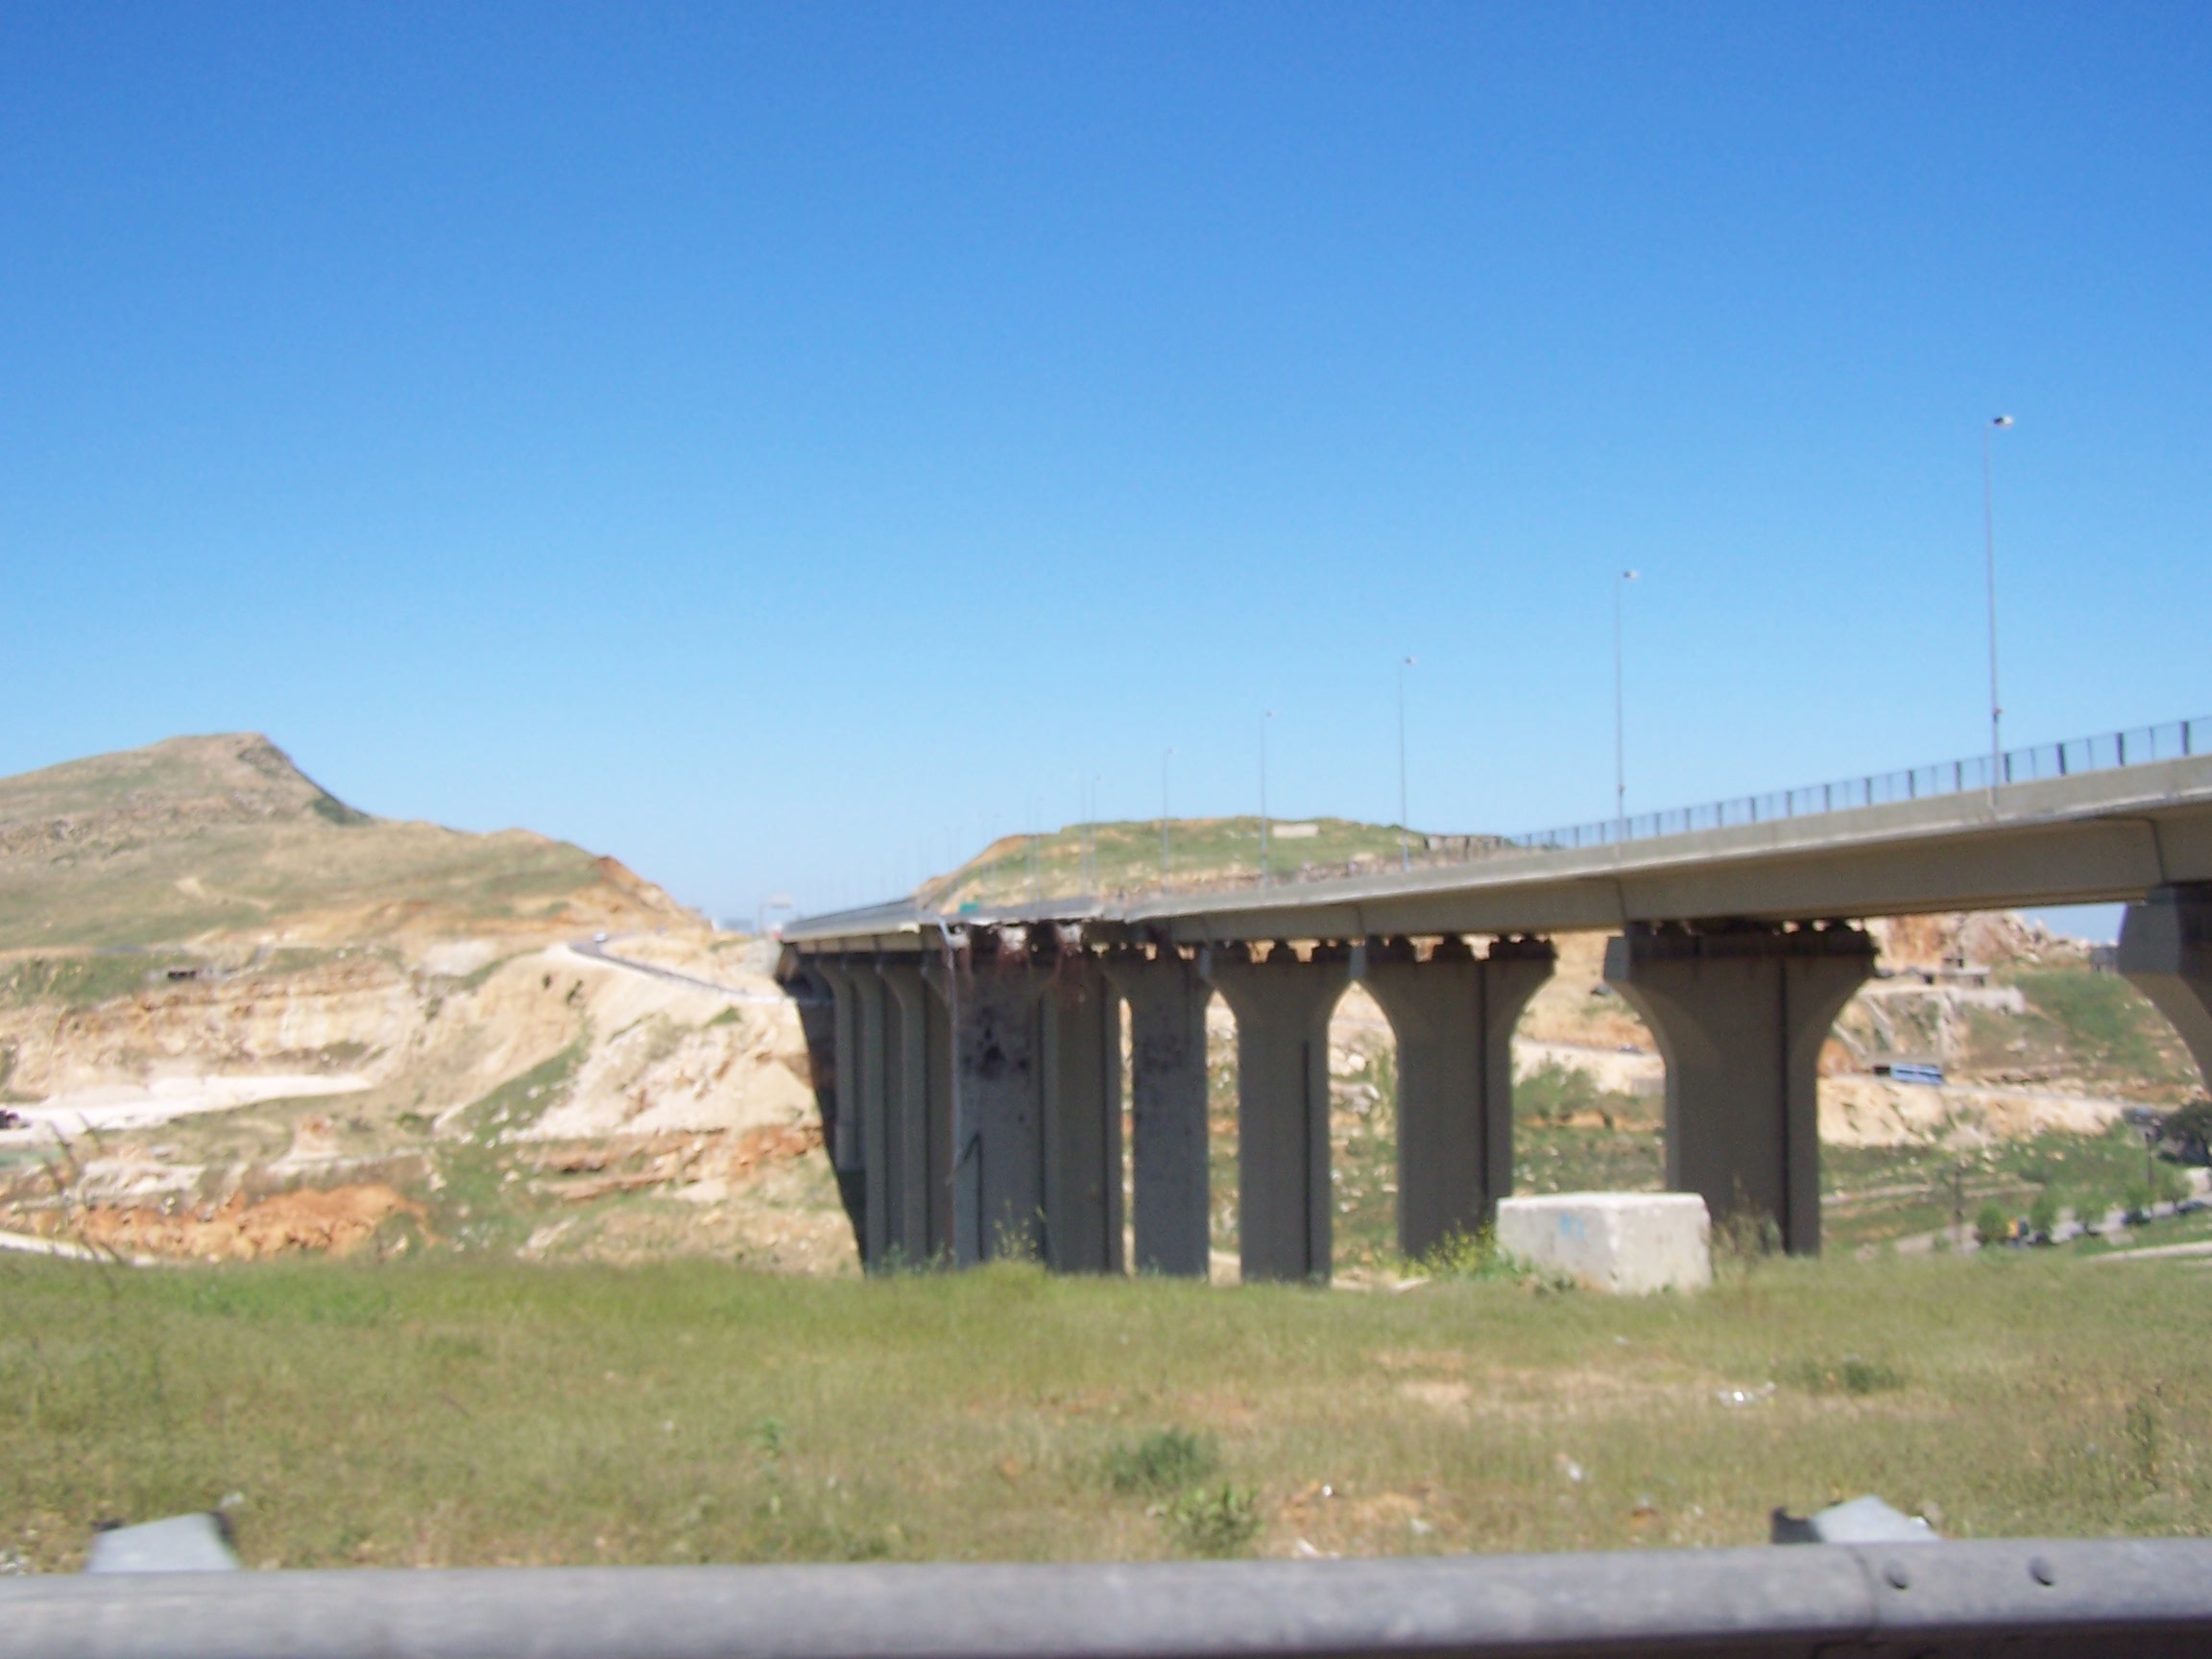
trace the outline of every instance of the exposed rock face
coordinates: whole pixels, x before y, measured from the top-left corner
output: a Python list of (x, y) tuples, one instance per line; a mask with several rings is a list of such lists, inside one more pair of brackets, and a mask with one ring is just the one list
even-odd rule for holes
[[(323, 790), (264, 737), (189, 737), (0, 781), (0, 1095), (27, 1125), (0, 1131), (0, 1228), (70, 1231), (131, 1255), (241, 1256), (418, 1240), (472, 1247), (536, 1238), (541, 1256), (619, 1240), (618, 1254), (758, 1246), (820, 1265), (828, 1232), (798, 1215), (828, 1183), (796, 1014), (756, 959), (616, 860), (521, 830), (482, 836), (368, 816)], [(533, 1193), (523, 1148), (580, 1147), (616, 1174), (606, 1190)], [(603, 932), (664, 971), (658, 975), (564, 944)], [(772, 1221), (744, 1219), (764, 1187), (777, 1190)], [(560, 1212), (552, 1237), (524, 1217), (533, 1207)], [(683, 1159), (665, 1158), (669, 1135), (689, 1137)]]

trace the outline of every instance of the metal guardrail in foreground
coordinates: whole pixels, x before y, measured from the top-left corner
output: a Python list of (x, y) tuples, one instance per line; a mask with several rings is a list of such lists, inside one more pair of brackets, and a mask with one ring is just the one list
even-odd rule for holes
[(0, 1581), (0, 1659), (1361, 1659), (1365, 1656), (1958, 1653), (2146, 1655), (2212, 1654), (2212, 1540), (1842, 1545), (1373, 1561), (1046, 1566), (883, 1566), (288, 1572), (34, 1577)]
[[(1744, 825), (1990, 788), (1994, 757), (1984, 756), (1748, 796), (1503, 837), (1509, 847), (1556, 849), (1582, 847)], [(2191, 757), (2212, 751), (2212, 716), (2006, 751), (1994, 768), (2000, 786)]]

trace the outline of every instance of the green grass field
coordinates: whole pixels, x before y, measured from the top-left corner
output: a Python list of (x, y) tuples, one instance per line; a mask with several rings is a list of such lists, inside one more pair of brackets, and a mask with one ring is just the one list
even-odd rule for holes
[(93, 1523), (228, 1503), (252, 1565), (1142, 1557), (1196, 1552), (1407, 1552), (1740, 1543), (1762, 1539), (1772, 1504), (1800, 1508), (1868, 1491), (1933, 1517), (1948, 1535), (2203, 1533), (2212, 1515), (2212, 1310), (2203, 1267), (2185, 1262), (2091, 1265), (2074, 1251), (1993, 1251), (1971, 1257), (1759, 1262), (1700, 1296), (1622, 1301), (1500, 1283), (1433, 1283), (1405, 1294), (1049, 1279), (1028, 1268), (857, 1283), (774, 1279), (701, 1262), (621, 1270), (462, 1260), (125, 1272), (17, 1258), (0, 1262), (0, 1550), (32, 1571), (73, 1568)]

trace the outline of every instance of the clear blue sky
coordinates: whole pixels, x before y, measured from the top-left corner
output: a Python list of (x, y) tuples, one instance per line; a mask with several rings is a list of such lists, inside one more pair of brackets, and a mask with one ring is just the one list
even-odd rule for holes
[(878, 897), (997, 831), (1072, 819), (1089, 776), (1107, 816), (1153, 815), (1168, 745), (1177, 812), (1253, 810), (1260, 714), (1274, 709), (1272, 798), (1280, 814), (1395, 815), (1393, 664), (1410, 653), (1412, 819), (1423, 828), (1518, 830), (1611, 810), (1610, 579), (1639, 566), (1627, 615), (1630, 806), (1649, 807), (1973, 752), (1985, 740), (1980, 428), (2008, 411), (1996, 471), (2009, 737), (2050, 738), (2212, 709), (2212, 8), (2140, 6), (200, 6), (5, 3), (0, 9), (0, 575), (8, 674), (0, 772), (191, 732), (257, 728), (359, 806), (484, 830), (519, 823), (611, 852), (719, 915), (785, 890), (812, 908)]

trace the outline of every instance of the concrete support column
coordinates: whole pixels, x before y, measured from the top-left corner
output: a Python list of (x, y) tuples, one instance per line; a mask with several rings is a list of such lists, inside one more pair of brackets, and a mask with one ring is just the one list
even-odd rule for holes
[(1061, 1272), (1118, 1273), (1123, 1271), (1122, 1243), (1119, 1002), (1095, 958), (1075, 950), (1061, 954), (1041, 1003), (1044, 1164), (1044, 1255), (1049, 1268)]
[(1330, 1175), (1328, 1030), (1330, 1014), (1349, 979), (1349, 955), (1341, 946), (1321, 946), (1303, 963), (1280, 941), (1261, 962), (1242, 945), (1215, 950), (1208, 973), (1237, 1016), (1239, 1072), (1239, 1247), (1243, 1279), (1326, 1282), (1332, 1270), (1333, 1207)]
[(830, 1064), (827, 1092), (818, 1073), (816, 1083), (818, 1108), (823, 1112), (826, 1147), (864, 1262), (868, 1262), (865, 1166), (861, 1123), (860, 999), (854, 972), (841, 960), (820, 955), (808, 958), (808, 969), (827, 986), (834, 1003), (830, 1015)]
[[(830, 974), (824, 971), (821, 960), (787, 950), (778, 965), (777, 977), (796, 1004), (802, 1032), (808, 1053), (810, 1081), (827, 1147), (833, 1144), (838, 1118), (837, 1068), (839, 1045), (838, 1000)], [(860, 1222), (856, 1178), (848, 1191), (846, 1179), (840, 1177), (840, 1194), (858, 1241)]]
[(1556, 955), (1548, 940), (1500, 939), (1479, 959), (1463, 939), (1442, 940), (1424, 962), (1405, 939), (1370, 944), (1364, 981), (1390, 1022), (1397, 1045), (1398, 1227), (1401, 1252), (1416, 1261), (1455, 1234), (1471, 1236), (1491, 1221), (1497, 1200), (1510, 1192), (1512, 1177), (1511, 1033), (1529, 998), (1553, 972)]
[(1153, 956), (1133, 949), (1107, 957), (1104, 971), (1130, 1007), (1134, 1249), (1137, 1272), (1206, 1278), (1210, 1262), (1206, 1008), (1214, 990), (1199, 974), (1196, 963), (1165, 945)]
[(950, 1135), (949, 1109), (941, 1091), (932, 1098), (932, 1043), (944, 1045), (950, 1037), (940, 1004), (925, 982), (919, 958), (905, 957), (881, 959), (876, 968), (884, 988), (890, 1036), (887, 1043), (885, 1195), (888, 1207), (886, 1247), (892, 1260), (908, 1268), (926, 1263), (938, 1252), (941, 1225), (950, 1215), (941, 1184), (933, 1189), (931, 1171), (945, 1166)]
[(2203, 1085), (2212, 1092), (2212, 885), (2176, 885), (2153, 889), (2144, 902), (2126, 907), (2117, 954), (2119, 972), (2169, 1019), (2196, 1060)]
[(931, 974), (950, 1013), (952, 1113), (951, 1185), (953, 1261), (963, 1267), (1002, 1256), (1034, 1258), (1042, 1253), (1045, 1194), (1041, 1032), (1038, 1002), (1050, 983), (1050, 965), (1034, 958), (1021, 930), (983, 934), (974, 950), (960, 952), (952, 968)]
[(1651, 1027), (1666, 1063), (1667, 1185), (1700, 1193), (1716, 1220), (1745, 1214), (1772, 1218), (1791, 1254), (1816, 1254), (1820, 1238), (1816, 1087), (1818, 1054), (1837, 1014), (1873, 969), (1876, 948), (1865, 932), (1842, 926), (1784, 929), (1746, 923), (1701, 931), (1638, 926), (1609, 942), (1603, 974)]
[(863, 1265), (872, 1272), (885, 1264), (895, 1202), (890, 1170), (890, 1072), (894, 1057), (891, 1027), (896, 1013), (875, 963), (861, 960), (849, 965), (847, 974), (855, 1006), (853, 1036), (855, 1070), (848, 1074), (854, 1086), (846, 1099), (857, 1108), (857, 1129), (864, 1197), (861, 1227)]

